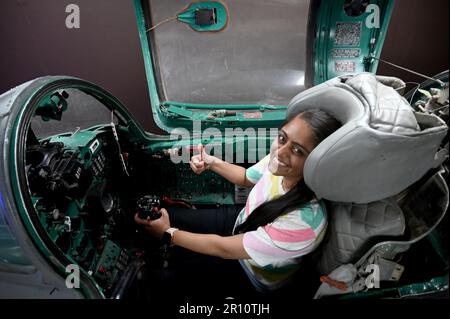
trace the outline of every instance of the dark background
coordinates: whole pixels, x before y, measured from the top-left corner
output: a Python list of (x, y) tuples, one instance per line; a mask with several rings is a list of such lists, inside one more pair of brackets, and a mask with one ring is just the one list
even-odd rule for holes
[[(72, 75), (100, 85), (122, 101), (134, 114), (146, 130), (158, 133), (151, 114), (148, 91), (139, 39), (133, 2), (129, 0), (38, 0), (1, 0), (0, 8), (0, 93), (29, 80), (45, 75)], [(449, 0), (396, 0), (381, 58), (431, 76), (448, 68), (449, 40)], [(80, 7), (80, 29), (66, 29), (65, 22), (67, 15), (64, 8), (72, 2)], [(380, 63), (377, 74), (398, 76), (405, 81), (423, 82), (422, 78)]]

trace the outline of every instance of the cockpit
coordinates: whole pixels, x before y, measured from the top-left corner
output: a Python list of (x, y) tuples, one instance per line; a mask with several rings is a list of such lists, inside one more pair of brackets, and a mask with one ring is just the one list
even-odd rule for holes
[[(46, 76), (22, 84), (0, 96), (0, 145), (4, 158), (0, 172), (0, 236), (0, 297), (149, 299), (156, 294), (147, 278), (147, 272), (165, 268), (170, 261), (171, 247), (149, 236), (134, 220), (135, 213), (144, 218), (159, 219), (159, 208), (216, 209), (226, 207), (243, 208), (252, 187), (237, 186), (211, 171), (196, 175), (189, 166), (189, 158), (199, 153), (198, 144), (204, 145), (209, 153), (246, 169), (267, 155), (272, 141), (287, 115), (311, 107), (324, 108), (344, 124), (312, 153), (305, 165), (305, 180), (317, 196), (324, 199), (331, 216), (326, 237), (315, 253), (308, 257), (292, 289), (301, 287), (309, 298), (386, 297), (413, 295), (418, 282), (431, 291), (448, 291), (448, 254), (443, 246), (449, 197), (448, 184), (448, 70), (407, 92), (401, 79), (374, 76), (392, 7), (391, 1), (378, 1), (381, 27), (373, 30), (365, 23), (371, 12), (365, 11), (369, 1), (308, 1), (288, 2), (270, 1), (271, 9), (257, 9), (259, 1), (194, 2), (181, 9), (176, 1), (135, 1), (137, 22), (146, 72), (153, 116), (163, 135), (145, 132), (136, 119), (119, 100), (97, 85), (77, 78), (65, 76)], [(378, 265), (378, 281), (369, 283), (371, 265)]]

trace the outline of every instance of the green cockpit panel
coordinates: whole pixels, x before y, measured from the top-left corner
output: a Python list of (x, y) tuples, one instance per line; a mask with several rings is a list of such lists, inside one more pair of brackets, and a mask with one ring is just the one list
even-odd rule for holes
[[(215, 127), (221, 130), (228, 127), (267, 126), (277, 127), (280, 123), (279, 118), (283, 118), (286, 106), (293, 97), (314, 84), (320, 83), (338, 75), (355, 74), (362, 71), (376, 72), (377, 60), (371, 57), (379, 57), (393, 7), (393, 0), (356, 1), (344, 0), (307, 0), (292, 2), (249, 0), (245, 1), (233, 0), (225, 1), (228, 25), (219, 32), (199, 32), (182, 22), (193, 22), (193, 15), (199, 8), (203, 9), (215, 2), (191, 2), (186, 6), (191, 9), (181, 8), (178, 1), (135, 0), (138, 28), (146, 71), (153, 116), (158, 126), (166, 131), (181, 127), (193, 131), (193, 121), (202, 121), (203, 127)], [(243, 114), (249, 107), (259, 114)], [(170, 20), (174, 16), (179, 18)]]

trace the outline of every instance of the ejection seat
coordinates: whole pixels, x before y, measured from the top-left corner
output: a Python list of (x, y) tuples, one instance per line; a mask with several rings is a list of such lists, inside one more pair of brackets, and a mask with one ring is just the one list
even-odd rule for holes
[[(300, 93), (290, 103), (287, 112), (296, 114), (308, 108), (320, 108), (335, 116), (343, 125), (314, 149), (305, 162), (304, 177), (306, 184), (327, 203), (329, 223), (326, 237), (314, 255), (318, 272), (330, 279), (320, 285), (315, 298), (364, 290), (376, 286), (378, 281), (398, 281), (403, 271), (403, 266), (395, 262), (394, 258), (431, 232), (442, 219), (448, 207), (449, 195), (447, 184), (439, 172), (439, 168), (448, 154), (448, 149), (442, 148), (441, 143), (448, 129), (446, 123), (436, 116), (415, 112), (408, 102), (397, 91), (405, 85), (397, 78), (377, 77), (367, 72), (354, 76), (338, 77)], [(369, 274), (375, 274), (371, 278), (367, 281)]]

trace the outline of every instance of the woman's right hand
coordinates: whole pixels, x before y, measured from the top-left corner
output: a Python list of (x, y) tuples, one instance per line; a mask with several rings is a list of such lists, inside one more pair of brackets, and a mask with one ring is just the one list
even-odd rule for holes
[(204, 171), (210, 168), (216, 158), (213, 156), (209, 155), (205, 152), (203, 144), (199, 144), (198, 147), (199, 154), (191, 157), (190, 165), (192, 170), (197, 174), (201, 174)]

